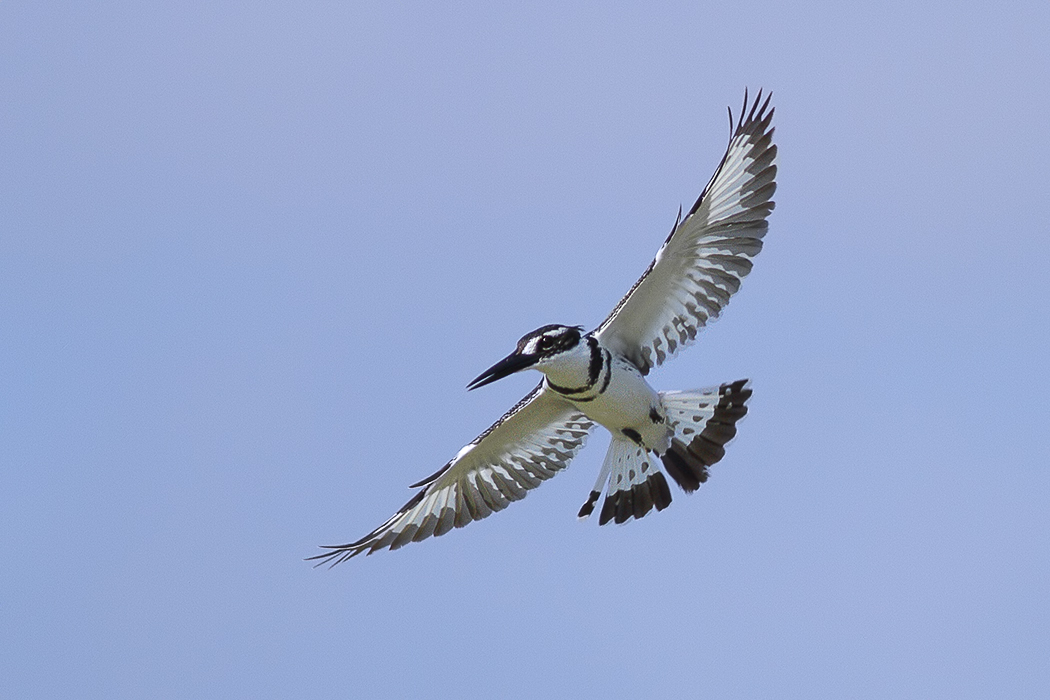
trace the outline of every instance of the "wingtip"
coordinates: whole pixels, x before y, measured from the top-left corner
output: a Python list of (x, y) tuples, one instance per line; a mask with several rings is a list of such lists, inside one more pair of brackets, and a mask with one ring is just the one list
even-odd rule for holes
[(316, 561), (312, 568), (318, 568), (327, 564), (328, 569), (334, 568), (335, 566), (348, 560), (361, 553), (360, 550), (351, 550), (347, 548), (351, 545), (320, 545), (322, 549), (333, 550), (309, 557), (303, 559), (308, 562)]
[[(731, 138), (748, 124), (756, 121), (761, 121), (772, 116), (775, 109), (769, 107), (774, 92), (760, 88), (752, 102), (749, 97), (749, 89), (745, 87), (744, 97), (738, 120), (734, 123), (732, 108), (728, 108), (729, 113)], [(763, 101), (763, 94), (766, 99)]]

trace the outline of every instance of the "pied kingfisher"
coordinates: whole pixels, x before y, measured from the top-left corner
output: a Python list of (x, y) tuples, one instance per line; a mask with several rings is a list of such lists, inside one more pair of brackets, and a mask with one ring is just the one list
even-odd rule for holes
[(760, 92), (749, 108), (747, 93), (736, 125), (730, 108), (730, 143), (715, 173), (684, 219), (680, 209), (675, 225), (646, 271), (597, 329), (586, 334), (580, 326), (546, 325), (523, 336), (512, 353), (468, 384), (468, 391), (529, 368), (545, 375), (535, 389), (433, 475), (411, 486), (422, 489), (382, 525), (354, 543), (324, 547), (329, 551), (310, 558), (334, 564), (358, 555), (438, 536), (499, 511), (566, 467), (582, 446), (596, 422), (612, 432), (611, 444), (596, 482), (578, 516), (584, 519), (592, 513), (604, 489), (607, 493), (599, 515), (599, 524), (621, 523), (667, 507), (673, 499), (660, 465), (685, 492), (695, 491), (708, 477), (708, 468), (720, 460), (752, 393), (747, 379), (694, 391), (656, 392), (644, 376), (693, 340), (709, 319), (716, 318), (752, 267), (752, 259), (759, 253), (774, 203), (777, 147), (773, 143), (772, 110)]

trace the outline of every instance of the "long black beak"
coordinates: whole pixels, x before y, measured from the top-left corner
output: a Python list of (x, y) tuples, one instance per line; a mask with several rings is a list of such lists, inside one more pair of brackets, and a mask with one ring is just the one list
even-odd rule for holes
[(467, 387), (468, 391), (489, 384), (533, 365), (537, 360), (537, 356), (514, 353), (495, 364), (472, 381)]

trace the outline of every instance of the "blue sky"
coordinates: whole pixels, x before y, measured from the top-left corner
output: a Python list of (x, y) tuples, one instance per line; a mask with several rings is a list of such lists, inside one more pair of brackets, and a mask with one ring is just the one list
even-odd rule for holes
[[(0, 696), (16, 698), (779, 697), (1035, 698), (1050, 694), (1050, 315), (1050, 244), (1047, 221), (1050, 6), (1043, 2), (999, 4), (572, 3), (530, 4), (407, 3), (2, 3), (0, 7), (0, 664)], [(411, 494), (405, 487), (431, 473), (534, 385), (534, 376), (514, 377), (468, 395), (464, 385), (534, 327), (553, 322), (596, 326), (646, 266), (675, 218), (706, 183), (728, 140), (726, 105), (739, 106), (745, 87), (773, 90), (781, 173), (767, 244), (742, 290), (696, 346), (650, 376), (657, 389), (691, 388), (750, 376), (756, 390), (739, 435), (703, 490), (636, 524), (601, 527), (574, 519), (600, 465), (608, 438), (596, 434), (568, 471), (499, 515), (438, 539), (320, 571), (301, 561), (320, 544), (353, 540), (387, 518)]]

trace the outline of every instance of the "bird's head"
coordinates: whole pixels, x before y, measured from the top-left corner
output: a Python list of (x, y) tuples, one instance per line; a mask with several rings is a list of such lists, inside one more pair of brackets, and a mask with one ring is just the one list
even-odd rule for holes
[(568, 326), (553, 324), (541, 327), (523, 336), (518, 342), (515, 351), (491, 367), (476, 378), (468, 385), (468, 391), (491, 383), (524, 369), (541, 369), (577, 353), (580, 348), (584, 329), (580, 326)]

